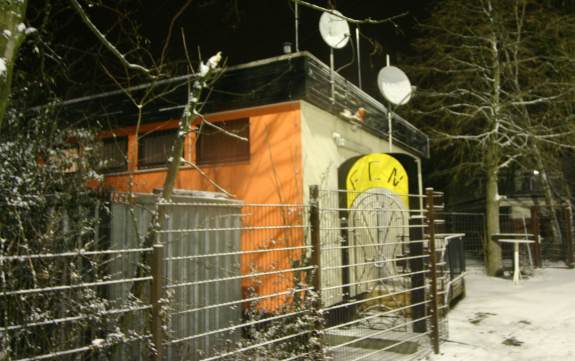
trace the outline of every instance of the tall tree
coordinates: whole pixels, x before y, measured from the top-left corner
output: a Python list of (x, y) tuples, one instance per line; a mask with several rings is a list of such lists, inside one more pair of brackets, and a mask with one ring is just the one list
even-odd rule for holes
[[(545, 147), (570, 147), (570, 123), (560, 116), (559, 106), (568, 100), (571, 90), (568, 83), (559, 80), (569, 65), (555, 48), (562, 29), (573, 29), (573, 20), (562, 16), (553, 9), (531, 0), (496, 1), (484, 0), (469, 2), (446, 0), (436, 6), (428, 23), (423, 25), (423, 35), (416, 45), (418, 56), (413, 69), (422, 92), (413, 108), (422, 110), (416, 115), (420, 120), (425, 118), (437, 149), (449, 150), (453, 173), (473, 174), (483, 180), (488, 239), (486, 244), (487, 270), (490, 275), (496, 275), (502, 268), (500, 245), (491, 236), (499, 232), (499, 205), (501, 197), (498, 190), (498, 182), (500, 171), (515, 162), (523, 162), (527, 159), (535, 159), (538, 168), (544, 166), (541, 155)], [(553, 203), (552, 196), (546, 192), (547, 202)]]
[(9, 102), (15, 62), (21, 45), (29, 31), (24, 23), (27, 6), (27, 0), (5, 0), (0, 3), (0, 29), (3, 33), (0, 33), (0, 129), (1, 129), (6, 111)]

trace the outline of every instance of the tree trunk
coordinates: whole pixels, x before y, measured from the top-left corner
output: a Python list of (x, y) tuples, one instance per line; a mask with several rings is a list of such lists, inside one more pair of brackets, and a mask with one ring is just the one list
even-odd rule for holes
[(3, 32), (0, 36), (0, 131), (4, 123), (6, 112), (10, 99), (13, 71), (19, 49), (26, 36), (26, 27), (24, 22), (27, 5), (27, 0), (4, 0), (0, 7), (0, 28)]
[(489, 1), (488, 8), (492, 24), (491, 45), (491, 58), (493, 70), (492, 96), (491, 101), (493, 129), (494, 133), (487, 146), (485, 159), (486, 183), (486, 216), (487, 220), (486, 261), (486, 270), (488, 275), (495, 276), (501, 272), (502, 269), (501, 244), (493, 239), (493, 235), (500, 232), (499, 207), (498, 180), (498, 173), (501, 160), (501, 150), (498, 143), (498, 134), (500, 127), (500, 118), (501, 106), (500, 102), (501, 88), (501, 71), (499, 49), (500, 45), (495, 29), (493, 9)]
[[(170, 201), (172, 196), (175, 184), (181, 163), (182, 154), (184, 150), (185, 137), (189, 131), (190, 117), (185, 115), (180, 121), (180, 126), (178, 130), (178, 134), (174, 143), (168, 165), (167, 174), (163, 185), (162, 198), (166, 201)], [(189, 105), (186, 105), (186, 109), (190, 106)]]
[(562, 244), (562, 236), (556, 208), (555, 201), (551, 187), (542, 157), (540, 150), (537, 144), (534, 144), (533, 146), (537, 167), (541, 175), (542, 183), (546, 206), (547, 206), (551, 220), (551, 229), (553, 240), (551, 241), (557, 244)]
[(486, 218), (487, 222), (486, 243), (486, 270), (488, 275), (493, 276), (498, 275), (502, 269), (502, 261), (501, 246), (497, 241), (493, 240), (493, 235), (500, 232), (499, 213), (498, 177), (496, 166), (490, 166), (487, 170), (486, 195)]

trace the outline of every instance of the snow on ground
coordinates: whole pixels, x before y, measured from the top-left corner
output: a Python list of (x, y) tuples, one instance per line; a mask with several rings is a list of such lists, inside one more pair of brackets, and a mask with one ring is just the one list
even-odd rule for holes
[(556, 361), (575, 361), (575, 270), (555, 268), (546, 268), (537, 271), (533, 277), (521, 280), (520, 285), (514, 286), (511, 280), (487, 277), (479, 270), (471, 270), (466, 278), (467, 296), (449, 313), (449, 336), (447, 341), (441, 345), (440, 354), (428, 357), (432, 361)]

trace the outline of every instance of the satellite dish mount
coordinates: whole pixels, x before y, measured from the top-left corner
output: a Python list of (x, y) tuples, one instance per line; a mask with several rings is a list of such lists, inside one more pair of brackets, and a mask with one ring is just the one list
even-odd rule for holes
[(350, 38), (350, 29), (348, 23), (343, 17), (341, 13), (336, 10), (331, 10), (323, 13), (320, 18), (319, 25), (320, 33), (323, 39), (330, 48), (330, 72), (331, 100), (333, 104), (335, 101), (334, 60), (334, 49), (340, 49), (346, 46)]
[(398, 106), (403, 105), (408, 103), (412, 94), (412, 89), (410, 81), (406, 74), (399, 68), (390, 65), (389, 55), (386, 55), (386, 63), (388, 64), (379, 71), (377, 80), (379, 89), (383, 96), (388, 102), (387, 112), (388, 124), (388, 134), (389, 152), (392, 152), (393, 143), (392, 130), (393, 126), (392, 121), (392, 105)]

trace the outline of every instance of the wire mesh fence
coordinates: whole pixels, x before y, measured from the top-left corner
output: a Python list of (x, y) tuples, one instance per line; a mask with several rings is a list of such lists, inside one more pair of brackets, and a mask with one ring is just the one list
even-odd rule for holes
[(313, 267), (306, 263), (306, 256), (309, 252), (307, 213), (308, 207), (304, 205), (266, 205), (246, 204), (238, 205), (232, 213), (228, 204), (186, 203), (172, 203), (161, 206), (169, 208), (189, 208), (202, 217), (201, 221), (191, 222), (187, 214), (182, 212), (182, 217), (172, 218), (168, 229), (160, 231), (158, 241), (165, 246), (165, 288), (168, 301), (166, 316), (169, 331), (163, 343), (167, 359), (215, 360), (264, 359), (291, 354), (310, 337), (310, 332), (295, 327), (297, 321), (302, 319), (311, 311), (303, 304), (309, 300), (310, 287), (307, 278)]
[[(44, 268), (50, 263), (61, 263), (64, 273), (48, 275), (45, 282), (21, 284), (4, 282), (1, 294), (3, 314), (16, 311), (21, 319), (2, 319), (0, 330), (3, 347), (9, 346), (11, 360), (71, 359), (126, 360), (317, 360), (330, 358), (336, 360), (394, 360), (413, 359), (438, 349), (440, 340), (447, 337), (447, 296), (453, 276), (448, 267), (448, 239), (438, 231), (441, 194), (430, 191), (425, 195), (399, 195), (384, 191), (369, 191), (355, 194), (341, 191), (320, 191), (315, 187), (307, 204), (253, 204), (202, 196), (179, 196), (169, 203), (160, 203), (153, 195), (133, 197), (111, 205), (110, 240), (103, 249), (63, 247), (58, 252), (2, 254), (0, 260), (4, 276), (8, 270), (17, 278)], [(33, 297), (41, 298), (46, 305), (37, 302), (34, 309), (18, 309), (18, 303)], [(42, 335), (31, 345), (18, 342), (22, 333)], [(52, 305), (63, 299), (68, 301), (59, 308)]]
[[(484, 213), (448, 211), (444, 211), (439, 213), (445, 222), (439, 226), (440, 230), (449, 233), (460, 233), (464, 234), (461, 239), (466, 265), (477, 266), (483, 266), (486, 255), (485, 248), (488, 237), (486, 231), (486, 222)], [(539, 234), (540, 218), (540, 213), (535, 209), (531, 210), (527, 209), (527, 213), (524, 212), (519, 215), (515, 214), (505, 213), (500, 213), (500, 233), (503, 234), (527, 235), (531, 238)], [(525, 247), (520, 248), (523, 254), (522, 260), (530, 260), (538, 267), (539, 243), (535, 245), (531, 245), (529, 251)], [(513, 257), (513, 244), (501, 243), (502, 249), (502, 258), (505, 268), (511, 268)], [(457, 252), (450, 252), (451, 256)]]
[(18, 236), (8, 239), (0, 237), (0, 359), (19, 360), (35, 360), (54, 359), (63, 360), (96, 359), (121, 359), (124, 346), (146, 357), (148, 353), (149, 329), (143, 326), (150, 307), (149, 302), (136, 298), (114, 298), (110, 289), (121, 287), (141, 287), (151, 281), (151, 274), (143, 269), (140, 274), (127, 274), (113, 268), (113, 264), (140, 264), (139, 259), (152, 250), (138, 245), (114, 247), (109, 244), (107, 237), (101, 237), (104, 227), (98, 226), (108, 220), (109, 208), (101, 201), (100, 194), (82, 193), (70, 196), (71, 202), (55, 197), (46, 197), (45, 202), (16, 204), (12, 207), (3, 206), (2, 210), (17, 222), (1, 224), (3, 234), (10, 234), (10, 226), (19, 230)]
[(134, 263), (139, 256), (151, 252), (151, 248), (133, 248), (98, 250), (82, 248), (66, 251), (0, 256), (3, 278), (1, 297), (2, 322), (0, 332), (3, 353), (11, 360), (33, 360), (54, 359), (63, 360), (99, 358), (129, 359), (121, 356), (129, 350), (145, 357), (148, 353), (148, 342), (150, 335), (145, 324), (147, 313), (152, 305), (137, 298), (113, 297), (113, 289), (127, 288), (148, 283), (152, 278), (149, 272), (141, 275), (130, 275), (120, 272), (113, 272), (108, 266), (114, 263)]
[(568, 200), (556, 208), (556, 215), (558, 219), (560, 235), (561, 240), (555, 240), (544, 248), (544, 254), (548, 259), (555, 260), (560, 260), (564, 262), (567, 267), (571, 268), (575, 267), (575, 253), (574, 238), (575, 231), (573, 227), (574, 216), (571, 204)]
[(414, 358), (429, 351), (431, 332), (436, 329), (438, 321), (430, 311), (433, 304), (438, 307), (430, 287), (437, 269), (431, 269), (429, 246), (430, 238), (429, 227), (425, 222), (428, 211), (423, 208), (423, 197), (418, 195), (400, 195), (382, 190), (357, 193), (348, 191), (323, 191), (318, 193), (320, 215), (318, 225), (320, 254), (321, 292), (322, 311), (326, 319), (323, 337), (329, 354), (336, 360), (352, 360), (399, 359)]
[(486, 238), (485, 217), (483, 213), (448, 211), (443, 211), (438, 213), (440, 217), (444, 220), (443, 224), (439, 226), (441, 230), (447, 233), (463, 233), (462, 241), (463, 243), (463, 249), (467, 263), (482, 263), (485, 257), (484, 246)]

